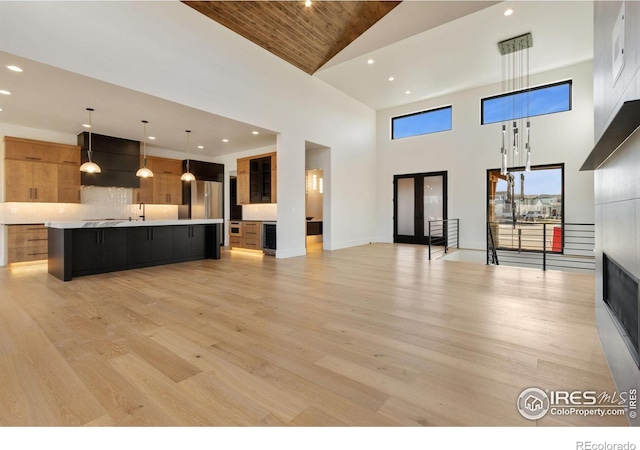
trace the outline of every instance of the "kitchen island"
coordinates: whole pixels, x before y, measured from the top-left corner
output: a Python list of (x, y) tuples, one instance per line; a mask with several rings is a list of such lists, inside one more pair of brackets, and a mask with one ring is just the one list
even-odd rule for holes
[(69, 281), (73, 277), (196, 260), (208, 258), (213, 259), (220, 259), (220, 229), (223, 219), (192, 219), (188, 220), (156, 220), (142, 221), (120, 220), (66, 222), (49, 222), (44, 224), (48, 229), (48, 273), (64, 281)]

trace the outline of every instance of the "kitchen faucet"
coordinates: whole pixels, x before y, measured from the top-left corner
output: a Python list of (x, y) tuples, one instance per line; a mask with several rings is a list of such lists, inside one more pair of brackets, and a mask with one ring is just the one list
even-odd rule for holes
[(145, 208), (145, 204), (144, 203), (140, 203), (139, 206), (139, 210), (142, 210), (142, 215), (138, 216), (144, 221), (146, 220)]

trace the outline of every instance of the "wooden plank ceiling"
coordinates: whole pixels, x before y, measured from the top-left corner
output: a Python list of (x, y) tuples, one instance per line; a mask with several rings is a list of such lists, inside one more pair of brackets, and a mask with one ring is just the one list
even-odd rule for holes
[(339, 52), (399, 4), (401, 1), (314, 1), (310, 7), (305, 7), (304, 1), (184, 1), (184, 3), (311, 75)]

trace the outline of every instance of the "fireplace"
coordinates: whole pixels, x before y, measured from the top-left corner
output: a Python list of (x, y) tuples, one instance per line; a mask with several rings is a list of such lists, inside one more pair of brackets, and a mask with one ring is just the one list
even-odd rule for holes
[(639, 333), (639, 312), (638, 279), (632, 275), (613, 259), (604, 254), (603, 257), (603, 299), (614, 321), (633, 357), (639, 368), (640, 366), (640, 349), (638, 337)]

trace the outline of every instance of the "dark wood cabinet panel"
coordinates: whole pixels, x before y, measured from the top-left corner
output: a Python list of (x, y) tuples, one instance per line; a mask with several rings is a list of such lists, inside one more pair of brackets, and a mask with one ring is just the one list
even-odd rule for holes
[(179, 260), (200, 259), (205, 257), (206, 251), (205, 225), (189, 225), (187, 226), (173, 226), (173, 260)]
[(271, 203), (271, 157), (269, 156), (250, 160), (250, 172), (249, 176), (250, 180), (250, 203)]
[[(197, 180), (204, 181), (211, 181), (224, 182), (224, 164), (206, 162), (194, 160), (189, 160), (189, 168), (191, 173), (195, 176)], [(183, 167), (183, 171), (186, 171), (186, 160), (182, 161)]]
[(161, 264), (172, 259), (172, 227), (133, 227), (127, 229), (127, 266), (141, 266)]
[(100, 229), (78, 229), (73, 231), (72, 236), (73, 275), (79, 275), (93, 273), (97, 270), (102, 271), (102, 269), (122, 267), (126, 265), (126, 229), (102, 228)]
[[(109, 187), (115, 186), (120, 187), (140, 188), (140, 178), (134, 175), (139, 168), (140, 142), (97, 134), (91, 134), (93, 155), (92, 160), (100, 166), (102, 172), (98, 174), (81, 173), (82, 185), (89, 185)], [(89, 132), (83, 132), (78, 135), (78, 144), (82, 147), (81, 160), (84, 164), (88, 160), (87, 152), (89, 141)]]
[(115, 227), (111, 228), (48, 229), (49, 273), (64, 281), (69, 281), (74, 276), (86, 275), (208, 258), (213, 259), (220, 259), (220, 224), (198, 224), (192, 225)]
[(200, 259), (205, 257), (206, 251), (205, 227), (201, 225), (195, 225), (190, 227), (192, 228), (191, 235), (191, 257)]
[(169, 261), (173, 259), (173, 249), (172, 247), (173, 231), (172, 227), (153, 227), (151, 230), (151, 238), (152, 242), (151, 251), (151, 260), (157, 263)]

